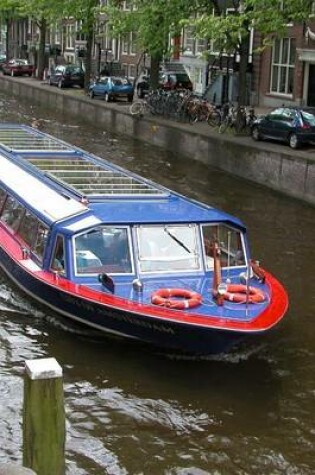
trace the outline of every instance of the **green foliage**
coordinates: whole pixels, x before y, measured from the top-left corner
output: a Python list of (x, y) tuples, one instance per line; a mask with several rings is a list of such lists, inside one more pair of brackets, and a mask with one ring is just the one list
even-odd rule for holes
[(198, 2), (185, 0), (134, 0), (132, 11), (127, 12), (122, 10), (122, 1), (112, 1), (110, 5), (102, 9), (107, 15), (109, 24), (112, 30), (114, 36), (124, 35), (130, 32), (136, 32), (138, 45), (140, 49), (146, 51), (153, 57), (160, 57), (164, 56), (168, 53), (169, 43), (169, 36), (174, 36), (180, 34), (181, 30), (181, 20), (190, 16)]
[(236, 13), (227, 15), (217, 7), (220, 2), (214, 0), (210, 0), (214, 9), (217, 11), (218, 15), (213, 15), (213, 11), (204, 12), (195, 20), (196, 34), (198, 37), (216, 41), (224, 48), (228, 51), (232, 49), (237, 49), (242, 39), (248, 37), (249, 29), (253, 27), (263, 35), (276, 35), (280, 37), (286, 34), (288, 23), (306, 21), (309, 15), (311, 6), (311, 0), (237, 0), (231, 1), (229, 6), (234, 7)]
[(0, 17), (1, 19), (6, 21), (11, 19), (18, 18), (20, 14), (18, 7), (20, 2), (17, 0), (0, 0)]

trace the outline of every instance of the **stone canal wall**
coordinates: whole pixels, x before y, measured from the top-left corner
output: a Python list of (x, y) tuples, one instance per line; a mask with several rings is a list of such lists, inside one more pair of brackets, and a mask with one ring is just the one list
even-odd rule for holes
[(66, 115), (86, 121), (92, 125), (114, 133), (123, 134), (168, 150), (194, 159), (240, 177), (257, 183), (290, 196), (304, 201), (315, 206), (315, 148), (294, 151), (285, 146), (266, 142), (253, 142), (250, 137), (239, 137), (220, 135), (205, 124), (187, 125), (150, 116), (141, 119), (132, 117), (129, 112), (129, 105), (123, 103), (109, 104), (99, 100), (92, 100), (80, 90), (76, 89), (60, 90), (45, 83), (29, 78), (13, 78), (0, 75), (0, 92), (19, 97), (19, 98), (51, 109), (57, 113)]

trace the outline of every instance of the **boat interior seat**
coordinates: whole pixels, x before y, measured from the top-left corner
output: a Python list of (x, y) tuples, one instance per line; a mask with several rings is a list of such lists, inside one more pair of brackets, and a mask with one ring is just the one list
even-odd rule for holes
[(78, 250), (77, 248), (76, 255), (76, 262), (77, 268), (84, 268), (88, 269), (93, 267), (94, 268), (100, 268), (102, 267), (102, 263), (100, 259), (91, 251), (86, 249), (87, 250)]

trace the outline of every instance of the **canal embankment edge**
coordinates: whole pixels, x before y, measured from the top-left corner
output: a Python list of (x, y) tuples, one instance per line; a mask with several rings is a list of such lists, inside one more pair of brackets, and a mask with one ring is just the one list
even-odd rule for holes
[(126, 135), (133, 139), (139, 140), (203, 163), (239, 177), (259, 184), (315, 206), (315, 148), (294, 151), (283, 145), (266, 142), (253, 142), (250, 137), (230, 136), (226, 134), (220, 135), (205, 124), (192, 125), (179, 123), (153, 116), (147, 116), (143, 118), (135, 118), (129, 112), (129, 104), (120, 102), (109, 104), (99, 100), (92, 100), (79, 89), (59, 89), (32, 78), (15, 78), (0, 76), (0, 91), (6, 94), (17, 97), (21, 100), (46, 107), (58, 113), (82, 120), (96, 127), (113, 133)]

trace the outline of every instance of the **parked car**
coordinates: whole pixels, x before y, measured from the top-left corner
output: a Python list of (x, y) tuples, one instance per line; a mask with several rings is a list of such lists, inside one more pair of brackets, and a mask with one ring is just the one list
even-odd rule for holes
[(102, 77), (98, 80), (89, 86), (89, 96), (92, 98), (99, 96), (108, 102), (122, 97), (127, 98), (128, 102), (133, 102), (134, 88), (131, 82), (127, 78), (121, 77), (111, 76), (113, 77)]
[(187, 89), (192, 91), (193, 87), (192, 83), (188, 75), (184, 72), (168, 71), (164, 71), (161, 75), (159, 82), (160, 86), (165, 90), (183, 89)]
[[(184, 72), (165, 71), (160, 73), (159, 78), (159, 87), (165, 90), (183, 89), (187, 89), (192, 91), (193, 87), (192, 83), (188, 75)], [(142, 98), (149, 92), (150, 86), (150, 76), (144, 76), (137, 82), (137, 93), (138, 97)]]
[(315, 108), (305, 107), (286, 107), (282, 106), (273, 110), (268, 114), (259, 118), (253, 123), (252, 132), (252, 137), (254, 140), (269, 139), (286, 142), (291, 148), (295, 149), (303, 144), (308, 143), (315, 142)]
[(26, 59), (22, 59), (14, 58), (7, 61), (2, 64), (2, 71), (4, 75), (19, 76), (26, 75), (31, 76), (34, 72), (34, 65), (30, 64)]
[(55, 85), (60, 88), (76, 86), (84, 87), (84, 76), (85, 74), (83, 69), (79, 66), (72, 64), (67, 64), (65, 65), (59, 65), (54, 68), (51, 72), (49, 78), (49, 85)]

